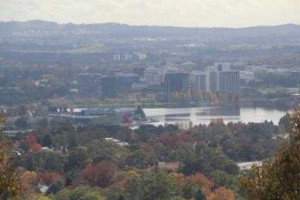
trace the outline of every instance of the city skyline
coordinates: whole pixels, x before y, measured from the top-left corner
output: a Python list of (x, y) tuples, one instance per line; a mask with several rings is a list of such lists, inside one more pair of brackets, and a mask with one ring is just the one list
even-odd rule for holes
[(88, 24), (95, 23), (107, 23), (109, 22), (122, 23), (133, 25), (148, 25), (171, 26), (194, 27), (243, 27), (269, 25), (290, 24), (288, 23), (300, 24), (300, 16), (298, 12), (300, 8), (300, 2), (293, 0), (278, 0), (274, 1), (268, 0), (228, 0), (224, 1), (218, 0), (204, 0), (202, 1), (190, 0), (182, 2), (178, 0), (167, 0), (161, 1), (153, 0), (149, 1), (143, 0), (119, 0), (103, 1), (89, 0), (85, 1), (81, 0), (67, 0), (62, 2), (57, 0), (22, 0), (24, 1), (14, 0), (6, 1), (0, 0), (1, 4), (0, 13), (1, 11), (0, 21), (17, 21), (38, 20), (54, 21), (60, 23), (72, 23), (79, 24), (84, 23)]

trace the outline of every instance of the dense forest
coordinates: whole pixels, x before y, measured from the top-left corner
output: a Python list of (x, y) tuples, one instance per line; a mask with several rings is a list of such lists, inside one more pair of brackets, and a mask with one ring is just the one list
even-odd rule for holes
[[(225, 125), (221, 119), (212, 121), (209, 125), (199, 125), (187, 131), (179, 130), (177, 126), (171, 125), (157, 127), (150, 125), (144, 125), (134, 130), (120, 126), (101, 126), (92, 123), (85, 126), (75, 126), (67, 121), (54, 125), (46, 125), (40, 129), (28, 134), (21, 134), (8, 138), (2, 135), (1, 140), (0, 169), (1, 179), (0, 192), (2, 199), (8, 199), (14, 196), (21, 199), (38, 199), (71, 200), (75, 199), (90, 200), (104, 199), (111, 200), (142, 200), (199, 199), (221, 200), (242, 199), (246, 198), (246, 190), (240, 187), (240, 176), (245, 173), (239, 169), (237, 163), (245, 161), (261, 161), (269, 158), (287, 141), (280, 136), (289, 123), (289, 117), (284, 117), (278, 127), (271, 122), (257, 123), (230, 123)], [(248, 186), (248, 179), (244, 178), (243, 183)]]

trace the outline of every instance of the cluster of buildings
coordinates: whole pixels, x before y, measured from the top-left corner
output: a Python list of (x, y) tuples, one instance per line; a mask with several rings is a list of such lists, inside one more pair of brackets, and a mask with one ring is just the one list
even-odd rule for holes
[(164, 75), (164, 92), (167, 96), (167, 98), (174, 93), (183, 92), (191, 92), (192, 94), (196, 94), (210, 92), (215, 92), (235, 94), (237, 93), (239, 89), (240, 75), (239, 71), (232, 70), (229, 63), (217, 63), (212, 66), (207, 67), (206, 71), (199, 72), (201, 71), (193, 71), (189, 73), (185, 72), (169, 72)]
[(79, 95), (84, 97), (109, 98), (113, 98), (117, 97), (118, 93), (121, 91), (127, 91), (131, 90), (133, 83), (135, 83), (139, 82), (139, 76), (136, 74), (129, 74), (111, 75), (93, 74), (87, 73), (85, 74), (80, 74), (78, 78), (78, 91)]
[(55, 119), (71, 121), (75, 123), (85, 123), (94, 121), (100, 124), (106, 124), (104, 125), (111, 124), (115, 125), (122, 124), (130, 124), (134, 123), (143, 122), (147, 120), (146, 116), (142, 108), (139, 106), (136, 108), (127, 108), (115, 107), (117, 108), (110, 107), (88, 108), (52, 108), (48, 110), (48, 115), (51, 119)]
[(176, 67), (172, 67), (160, 68), (152, 66), (145, 68), (140, 68), (133, 73), (117, 73), (113, 75), (91, 74), (80, 74), (78, 80), (78, 91), (80, 96), (88, 97), (111, 98), (117, 97), (119, 93), (140, 90), (154, 92), (163, 96), (166, 101), (170, 101), (170, 96), (176, 93), (184, 93), (189, 92), (195, 94), (200, 93), (215, 92), (235, 94), (238, 92), (240, 84), (240, 72), (236, 70), (232, 70), (230, 63), (216, 63), (212, 66), (210, 66), (201, 71), (197, 70), (187, 70), (186, 68), (180, 69)]

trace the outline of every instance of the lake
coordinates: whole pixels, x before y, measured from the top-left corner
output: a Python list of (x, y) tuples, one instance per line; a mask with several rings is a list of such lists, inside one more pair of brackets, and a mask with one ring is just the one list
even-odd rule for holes
[(148, 124), (159, 125), (181, 123), (188, 123), (192, 122), (193, 125), (204, 124), (208, 124), (214, 119), (218, 119), (222, 118), (225, 123), (234, 122), (238, 122), (240, 121), (246, 123), (251, 122), (255, 122), (257, 123), (266, 121), (273, 121), (274, 124), (278, 124), (280, 119), (280, 118), (284, 116), (286, 112), (274, 109), (270, 110), (262, 108), (226, 107), (195, 107), (191, 108), (145, 108), (144, 111), (148, 119), (156, 121)]

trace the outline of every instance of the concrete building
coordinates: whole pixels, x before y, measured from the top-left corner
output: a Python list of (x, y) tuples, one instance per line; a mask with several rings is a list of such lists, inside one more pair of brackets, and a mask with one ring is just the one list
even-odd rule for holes
[(240, 75), (238, 71), (222, 71), (220, 72), (219, 73), (219, 91), (222, 92), (230, 93), (234, 93), (234, 94), (238, 92), (239, 87)]
[(219, 91), (219, 72), (217, 71), (210, 71), (209, 74), (209, 91), (215, 92)]
[(205, 72), (192, 72), (190, 75), (190, 89), (191, 89), (193, 93), (198, 93), (207, 92), (209, 89), (209, 74)]
[(237, 71), (231, 70), (231, 66), (230, 63), (224, 63), (226, 64), (220, 63), (216, 63), (214, 66), (208, 67), (209, 72), (209, 90), (213, 92), (235, 93), (237, 93), (239, 88), (240, 82), (240, 75), (239, 71)]

